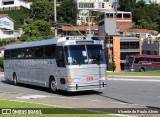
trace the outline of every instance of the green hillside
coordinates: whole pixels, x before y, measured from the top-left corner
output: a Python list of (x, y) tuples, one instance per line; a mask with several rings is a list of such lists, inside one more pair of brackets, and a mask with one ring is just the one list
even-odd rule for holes
[(19, 10), (13, 10), (15, 9), (11, 10), (0, 11), (0, 14), (8, 14), (8, 16), (12, 18), (15, 22), (14, 24), (15, 28), (14, 26), (15, 30), (21, 27), (23, 24), (24, 19), (27, 19), (29, 16), (29, 9), (22, 7), (21, 6)]

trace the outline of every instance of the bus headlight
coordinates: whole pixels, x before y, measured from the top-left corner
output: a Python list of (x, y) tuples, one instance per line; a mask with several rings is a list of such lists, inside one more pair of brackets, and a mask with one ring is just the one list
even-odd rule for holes
[(67, 77), (67, 81), (68, 83), (72, 83), (72, 78), (71, 77)]
[(74, 78), (73, 81), (73, 83), (77, 83), (80, 82), (79, 78)]
[(108, 75), (106, 75), (106, 80), (108, 80)]

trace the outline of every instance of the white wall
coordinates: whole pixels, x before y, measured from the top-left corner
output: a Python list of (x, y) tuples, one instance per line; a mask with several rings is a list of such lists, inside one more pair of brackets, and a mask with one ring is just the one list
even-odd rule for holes
[[(2, 0), (1, 0), (0, 1), (0, 8), (6, 8), (11, 7), (9, 8), (14, 7), (18, 7), (22, 6), (27, 8), (30, 9), (30, 7), (32, 3), (33, 2), (27, 2), (26, 0), (3, 0), (4, 1), (2, 2)], [(4, 2), (6, 1), (6, 2), (10, 1), (14, 1), (14, 4), (4, 5), (3, 4), (3, 2)]]
[(3, 28), (13, 30), (14, 28), (14, 24), (12, 20), (11, 20), (7, 17), (0, 17), (0, 28)]
[(14, 22), (10, 19), (7, 17), (0, 17), (0, 37), (1, 39), (6, 38), (14, 38), (14, 34), (12, 33), (14, 30)]

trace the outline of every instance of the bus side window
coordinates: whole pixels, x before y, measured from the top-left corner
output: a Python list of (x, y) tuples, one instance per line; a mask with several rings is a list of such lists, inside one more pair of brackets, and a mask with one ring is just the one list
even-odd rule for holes
[(30, 58), (34, 57), (34, 48), (27, 48), (23, 51), (25, 51), (25, 58)]
[(44, 57), (44, 47), (36, 47), (35, 50), (35, 57), (41, 58)]
[(65, 63), (64, 54), (63, 47), (57, 47), (56, 50), (56, 58), (57, 66), (60, 67), (65, 67)]
[(18, 49), (18, 58), (24, 58), (24, 49)]
[(45, 52), (44, 53), (45, 57), (50, 57), (55, 58), (55, 48), (56, 50), (55, 45), (50, 45), (52, 46), (45, 46)]
[(14, 49), (12, 50), (11, 51), (11, 57), (12, 59), (17, 58), (17, 51), (18, 50)]
[(5, 60), (6, 59), (10, 58), (10, 50), (5, 50), (4, 55)]
[(139, 62), (139, 58), (135, 58), (135, 59), (134, 63), (138, 64)]
[(154, 61), (152, 62), (160, 62), (160, 58), (154, 58)]

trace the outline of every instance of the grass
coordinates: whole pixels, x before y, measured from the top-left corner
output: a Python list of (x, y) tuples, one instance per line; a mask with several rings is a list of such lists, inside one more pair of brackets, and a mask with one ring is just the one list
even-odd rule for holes
[[(28, 109), (40, 109), (40, 110), (42, 109), (42, 114), (33, 115), (33, 114), (28, 115), (26, 114), (20, 115), (22, 114), (10, 115), (8, 114), (4, 115), (0, 114), (0, 117), (54, 117), (52, 116), (57, 117), (79, 117), (83, 116), (88, 117), (117, 117), (115, 116), (109, 115), (101, 113), (96, 113), (83, 110), (73, 109), (69, 108), (65, 108), (53, 106), (42, 105), (38, 104), (24, 102), (20, 102), (5, 100), (0, 100), (0, 108), (10, 108), (8, 109), (12, 108), (16, 109), (18, 108), (23, 109), (21, 108)], [(47, 112), (51, 113), (51, 112), (54, 114), (43, 114), (43, 113), (47, 113)]]
[(152, 71), (140, 72), (113, 72), (115, 73), (111, 72), (107, 72), (108, 76), (159, 76), (160, 78), (160, 70), (156, 71)]

